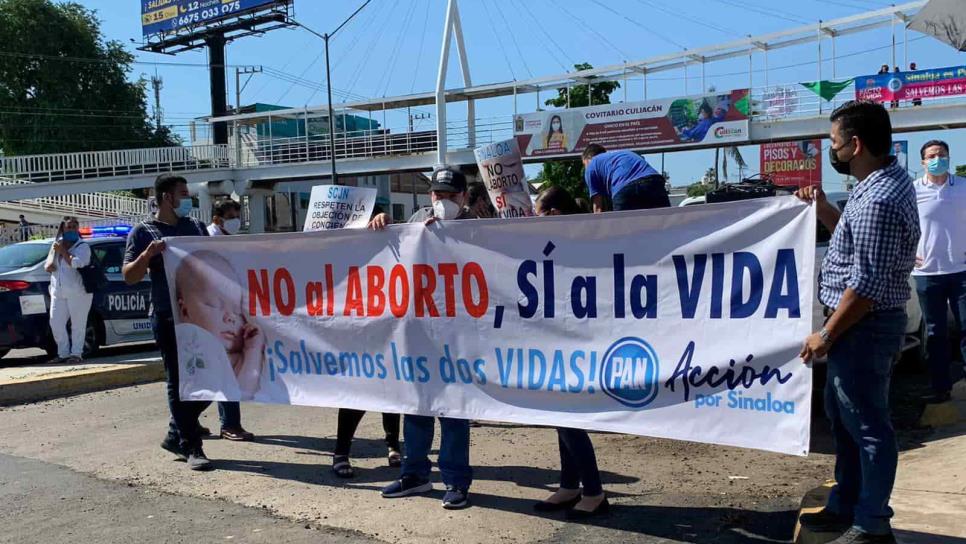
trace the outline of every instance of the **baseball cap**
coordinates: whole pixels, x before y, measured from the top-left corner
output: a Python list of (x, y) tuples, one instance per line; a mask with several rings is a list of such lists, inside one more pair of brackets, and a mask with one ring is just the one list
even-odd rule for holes
[(449, 168), (445, 168), (434, 171), (431, 181), (431, 191), (457, 193), (465, 192), (467, 188), (467, 183), (465, 175), (461, 172), (455, 169)]

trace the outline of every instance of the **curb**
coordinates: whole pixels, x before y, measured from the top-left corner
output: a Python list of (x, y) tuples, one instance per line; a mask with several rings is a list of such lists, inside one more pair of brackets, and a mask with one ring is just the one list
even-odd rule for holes
[(9, 406), (62, 397), (165, 380), (165, 372), (161, 361), (148, 363), (115, 365), (104, 368), (78, 370), (24, 379), (0, 382), (0, 406)]
[[(815, 513), (823, 509), (827, 501), (829, 494), (836, 482), (830, 480), (821, 486), (811, 490), (803, 497), (799, 513), (799, 519), (802, 514)], [(815, 533), (802, 526), (799, 520), (796, 520), (796, 524), (793, 542), (796, 544), (824, 544), (839, 537), (842, 533)]]

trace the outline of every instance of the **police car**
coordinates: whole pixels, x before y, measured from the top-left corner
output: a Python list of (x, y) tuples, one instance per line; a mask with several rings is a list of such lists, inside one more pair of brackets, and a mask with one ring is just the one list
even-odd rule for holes
[[(105, 287), (94, 294), (91, 311), (87, 323), (84, 356), (92, 356), (102, 347), (121, 343), (149, 341), (153, 339), (149, 317), (151, 298), (150, 283), (147, 279), (131, 287), (125, 283), (121, 273), (126, 235), (131, 227), (119, 225), (103, 227), (82, 228), (81, 232), (92, 251), (92, 261), (102, 269), (108, 281)], [(44, 269), (44, 264), (53, 240), (48, 239), (18, 243), (0, 248), (0, 358), (13, 349), (42, 348), (52, 356), (56, 355), (56, 347), (49, 326), (50, 297), (49, 293), (50, 275)]]

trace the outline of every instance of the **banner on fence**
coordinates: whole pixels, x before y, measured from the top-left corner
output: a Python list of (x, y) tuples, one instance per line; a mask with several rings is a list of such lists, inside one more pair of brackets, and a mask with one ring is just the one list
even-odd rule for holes
[(516, 139), (510, 139), (477, 148), (474, 153), (484, 183), (499, 217), (504, 218), (534, 216), (533, 202), (526, 185), (526, 178), (518, 145)]
[(821, 155), (822, 143), (820, 139), (814, 139), (795, 142), (779, 142), (760, 144), (760, 173), (776, 185), (800, 187), (822, 183), (822, 168)]
[(898, 72), (890, 72), (859, 77), (855, 78), (855, 95), (857, 99), (884, 102), (903, 100), (929, 99), (950, 96), (966, 95), (966, 66), (940, 68)]
[(805, 455), (809, 444), (811, 370), (798, 359), (801, 342), (811, 331), (815, 245), (815, 211), (791, 196), (694, 207), (580, 216), (535, 217), (516, 220), (470, 220), (392, 226), (384, 231), (342, 230), (311, 234), (239, 235), (212, 240), (190, 237), (169, 239), (164, 261), (176, 315), (182, 399), (249, 400), (270, 403), (321, 406), (573, 427), (737, 446)]
[(304, 232), (347, 228), (354, 229), (366, 227), (375, 205), (378, 189), (346, 186), (324, 185), (312, 186), (309, 205), (303, 229)]
[(747, 141), (749, 137), (748, 123), (749, 101), (747, 88), (726, 93), (674, 99), (674, 98), (546, 111), (516, 115), (514, 121), (514, 133), (523, 156), (547, 156), (580, 154), (590, 143), (597, 143), (609, 149), (644, 149), (651, 147), (674, 145), (725, 144)]

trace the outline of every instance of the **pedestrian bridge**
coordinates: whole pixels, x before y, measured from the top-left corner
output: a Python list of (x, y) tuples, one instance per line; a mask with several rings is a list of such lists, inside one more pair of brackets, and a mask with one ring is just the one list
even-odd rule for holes
[[(339, 175), (356, 176), (408, 171), (428, 171), (437, 163), (438, 141), (436, 131), (381, 130), (337, 133), (333, 144), (325, 134), (291, 138), (239, 137), (224, 145), (204, 145), (24, 156), (0, 157), (0, 175), (21, 182), (0, 185), (0, 202), (75, 194), (150, 187), (159, 173), (171, 172), (184, 176), (195, 190), (209, 190), (214, 194), (244, 193), (269, 188), (281, 181), (325, 178), (331, 175), (330, 159), (334, 150)], [(787, 86), (753, 90), (752, 96), (756, 109), (750, 120), (750, 140), (744, 145), (828, 137), (828, 113), (851, 95), (847, 90), (840, 93), (846, 97), (828, 103), (803, 87)], [(894, 132), (898, 133), (966, 127), (966, 96), (923, 101), (921, 107), (905, 103), (891, 111)], [(453, 165), (474, 165), (473, 147), (513, 137), (512, 115), (503, 118), (476, 119), (472, 131), (466, 122), (449, 123), (447, 127), (446, 163)], [(796, 105), (795, 109), (769, 107), (769, 96), (777, 96)], [(649, 153), (677, 151), (696, 148), (671, 146), (638, 150)], [(538, 162), (546, 159), (530, 158), (524, 162)]]
[[(818, 71), (816, 81), (843, 79), (836, 71), (836, 41), (843, 37), (891, 27), (892, 64), (899, 64), (896, 44), (901, 44), (903, 56), (909, 52), (906, 26), (928, 2), (918, 0), (857, 14), (722, 43), (584, 70), (491, 84), (473, 85), (456, 4), (448, 14), (440, 56), (440, 71), (435, 91), (338, 104), (331, 120), (329, 108), (316, 106), (212, 118), (207, 123), (226, 124), (230, 134), (226, 144), (10, 157), (0, 157), (0, 176), (33, 183), (0, 186), (0, 201), (149, 187), (160, 172), (178, 173), (188, 179), (204, 205), (211, 194), (266, 195), (280, 182), (329, 178), (333, 156), (340, 175), (353, 176), (429, 170), (437, 164), (474, 165), (473, 148), (513, 137), (513, 115), (531, 110), (517, 108), (524, 99), (538, 108), (544, 107), (541, 97), (557, 96), (557, 90), (608, 81), (622, 82), (621, 89), (610, 96), (612, 102), (631, 102), (659, 98), (648, 94), (648, 79), (663, 72), (684, 73), (685, 95), (692, 94), (688, 80), (700, 80), (700, 90), (708, 89), (704, 66), (729, 59), (747, 59), (751, 112), (748, 144), (827, 137), (829, 112), (855, 95), (854, 86), (843, 89), (831, 101), (822, 98), (799, 83), (769, 84), (768, 52), (786, 48), (814, 45)], [(966, 96), (924, 99), (920, 107), (904, 101), (892, 110), (893, 129), (896, 133), (966, 127)], [(512, 99), (512, 110), (496, 118), (476, 118), (475, 101), (497, 98)], [(450, 43), (455, 40), (464, 88), (445, 89)], [(434, 130), (415, 128), (409, 109), (435, 105)], [(447, 103), (465, 104), (465, 119), (447, 121)], [(389, 126), (386, 111), (408, 114), (403, 126)], [(325, 129), (334, 119), (336, 127), (363, 126), (366, 130), (337, 130), (331, 138)], [(628, 96), (628, 82), (640, 80), (643, 96)], [(636, 150), (650, 153), (679, 151), (686, 148), (671, 146)], [(373, 114), (382, 114), (381, 122), (373, 122)], [(831, 46), (831, 59), (822, 49)], [(831, 74), (821, 71), (830, 63)], [(754, 86), (763, 75), (764, 85)], [(528, 158), (529, 163), (548, 159)]]

